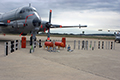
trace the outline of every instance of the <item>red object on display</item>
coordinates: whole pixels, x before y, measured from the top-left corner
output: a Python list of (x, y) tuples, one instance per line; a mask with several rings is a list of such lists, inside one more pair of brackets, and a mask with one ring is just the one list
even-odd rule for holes
[(44, 44), (46, 45), (44, 46), (48, 46), (53, 47), (53, 42), (48, 42), (47, 40)]
[(64, 42), (64, 48), (66, 45), (66, 38), (64, 36), (62, 39), (63, 44)]
[(55, 42), (55, 46), (57, 46), (64, 47), (64, 43), (62, 42)]
[(21, 48), (26, 48), (26, 37), (22, 37), (21, 44)]

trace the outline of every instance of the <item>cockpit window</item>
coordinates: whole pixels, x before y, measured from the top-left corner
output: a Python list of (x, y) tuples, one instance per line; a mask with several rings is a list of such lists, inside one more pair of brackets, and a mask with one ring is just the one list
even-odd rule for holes
[(32, 10), (30, 9), (26, 9), (27, 12), (30, 12)]
[(20, 13), (29, 12), (38, 12), (34, 9), (24, 9), (23, 11), (23, 8), (20, 12)]
[(24, 13), (25, 11), (26, 10), (21, 10), (20, 13)]

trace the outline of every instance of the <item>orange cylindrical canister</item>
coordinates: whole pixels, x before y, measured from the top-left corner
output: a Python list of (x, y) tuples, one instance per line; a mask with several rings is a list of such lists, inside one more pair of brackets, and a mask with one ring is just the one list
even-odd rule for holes
[(63, 44), (64, 42), (64, 48), (66, 45), (66, 38), (64, 36), (62, 39)]
[(57, 46), (64, 47), (64, 43), (62, 42), (55, 42), (55, 46)]
[(46, 45), (44, 46), (48, 46), (53, 47), (53, 42), (48, 42), (47, 40), (44, 44)]

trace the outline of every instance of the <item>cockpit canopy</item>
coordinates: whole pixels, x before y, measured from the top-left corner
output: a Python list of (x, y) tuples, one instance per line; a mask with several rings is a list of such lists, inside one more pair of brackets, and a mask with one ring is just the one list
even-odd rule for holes
[(19, 13), (21, 14), (27, 12), (37, 12), (35, 8), (31, 7), (25, 7), (21, 9)]

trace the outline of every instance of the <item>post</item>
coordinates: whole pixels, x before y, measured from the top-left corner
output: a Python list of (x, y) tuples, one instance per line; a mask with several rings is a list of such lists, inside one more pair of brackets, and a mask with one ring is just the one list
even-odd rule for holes
[(33, 45), (32, 43), (33, 48), (33, 52), (34, 52), (35, 46), (34, 42), (35, 42), (33, 39)]
[(98, 41), (98, 49), (100, 49), (100, 41)]
[(36, 48), (36, 45), (37, 41), (36, 43), (37, 39), (35, 37), (33, 44), (34, 44), (34, 48)]
[(76, 40), (74, 40), (74, 50), (76, 46)]
[(8, 54), (12, 53), (11, 52), (11, 42), (9, 40), (8, 45)]
[(113, 42), (111, 42), (111, 49), (113, 49)]
[(106, 42), (106, 50), (107, 48), (107, 40)]
[(39, 41), (39, 48), (41, 48), (42, 47), (41, 42), (41, 38)]
[(18, 50), (18, 40), (16, 40), (16, 44), (15, 47), (16, 45), (16, 50)]
[(78, 49), (80, 49), (80, 39), (78, 42)]
[(84, 47), (84, 39), (82, 42), (82, 48), (81, 49), (85, 48)]
[(14, 40), (14, 52), (16, 49), (16, 40)]
[(90, 50), (92, 47), (92, 41), (90, 41)]
[(115, 40), (114, 42), (114, 51), (115, 49)]
[(110, 40), (108, 43), (108, 49), (110, 49)]
[(14, 52), (14, 41), (11, 41), (11, 52)]
[(102, 41), (102, 49), (104, 49), (104, 41)]
[(8, 54), (8, 42), (5, 42), (5, 53), (7, 57)]
[(92, 47), (92, 41), (90, 41), (90, 47), (93, 51), (94, 49), (94, 47)]
[(21, 45), (21, 40), (18, 40), (18, 48), (20, 51)]
[(88, 41), (86, 41), (86, 48), (88, 51)]
[(96, 41), (94, 41), (94, 49), (96, 49)]

